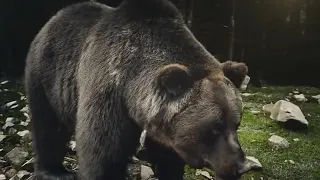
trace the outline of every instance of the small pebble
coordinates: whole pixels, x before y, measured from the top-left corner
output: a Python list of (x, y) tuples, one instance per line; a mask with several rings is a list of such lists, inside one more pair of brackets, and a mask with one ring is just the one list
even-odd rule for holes
[(141, 165), (140, 173), (141, 179), (146, 180), (152, 177), (153, 175), (154, 177), (154, 173), (153, 171), (150, 167), (143, 165)]
[(10, 129), (9, 127), (8, 134), (12, 135), (16, 133), (18, 131), (16, 129), (11, 127)]
[(268, 144), (274, 148), (278, 150), (279, 149), (283, 149), (288, 148), (290, 143), (285, 139), (281, 137), (276, 135), (272, 135), (268, 140)]
[(15, 169), (11, 169), (9, 170), (5, 173), (6, 177), (10, 179), (11, 178), (17, 174), (17, 170)]
[(290, 165), (291, 164), (295, 164), (296, 163), (292, 160), (289, 160)]

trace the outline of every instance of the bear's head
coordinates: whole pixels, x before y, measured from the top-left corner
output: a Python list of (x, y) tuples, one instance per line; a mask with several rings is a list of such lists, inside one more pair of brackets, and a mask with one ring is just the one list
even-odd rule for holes
[(242, 105), (241, 96), (238, 90), (243, 80), (247, 74), (248, 68), (244, 63), (239, 63), (228, 61), (218, 67), (200, 71), (193, 67), (188, 67), (181, 64), (169, 64), (159, 69), (155, 82), (158, 91), (164, 102), (153, 120), (148, 121), (146, 129), (147, 135), (173, 149), (192, 167), (197, 168), (207, 167), (216, 172), (217, 177), (224, 179), (237, 179), (239, 176), (250, 169), (245, 169), (245, 155), (238, 141), (237, 130), (240, 124), (242, 115)]

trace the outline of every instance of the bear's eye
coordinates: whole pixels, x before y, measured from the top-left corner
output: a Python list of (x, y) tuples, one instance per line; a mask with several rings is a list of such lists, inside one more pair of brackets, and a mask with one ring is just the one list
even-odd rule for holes
[(203, 137), (203, 142), (206, 146), (210, 146), (215, 144), (216, 143), (216, 139), (218, 138), (221, 133), (221, 131), (217, 129), (210, 129), (210, 131), (209, 129)]
[(221, 132), (220, 131), (215, 129), (216, 130), (212, 130), (211, 133), (216, 136), (219, 135), (220, 135)]

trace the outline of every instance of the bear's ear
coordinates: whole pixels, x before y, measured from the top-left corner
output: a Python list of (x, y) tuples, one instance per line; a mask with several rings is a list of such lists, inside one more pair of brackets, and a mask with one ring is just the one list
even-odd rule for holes
[(161, 68), (158, 75), (157, 80), (158, 86), (162, 92), (164, 92), (169, 95), (175, 97), (180, 95), (187, 91), (188, 89), (192, 87), (194, 81), (189, 69), (185, 66), (180, 64), (170, 64)]
[(222, 69), (225, 76), (234, 84), (236, 88), (240, 88), (242, 83), (244, 80), (248, 72), (248, 68), (246, 64), (244, 63), (240, 63), (231, 61), (227, 61), (223, 63), (222, 64)]

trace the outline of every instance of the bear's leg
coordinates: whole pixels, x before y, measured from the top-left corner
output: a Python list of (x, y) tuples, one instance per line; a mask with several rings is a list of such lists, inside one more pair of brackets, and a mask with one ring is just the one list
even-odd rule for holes
[(33, 145), (34, 150), (36, 157), (35, 170), (35, 174), (34, 179), (41, 180), (52, 180), (56, 179), (63, 180), (69, 180), (76, 179), (74, 173), (69, 172), (64, 168), (62, 164), (66, 150), (66, 146), (69, 141), (71, 137), (72, 133), (68, 132), (66, 126), (57, 118), (55, 113), (51, 107), (42, 87), (38, 80), (37, 82), (33, 81), (33, 84), (29, 84), (28, 89), (28, 98), (31, 116), (32, 125)]
[(78, 111), (78, 120), (76, 129), (77, 153), (79, 165), (79, 175), (82, 180), (124, 180), (127, 176), (127, 165), (130, 161), (130, 157), (135, 153), (141, 131), (136, 124), (132, 120), (125, 117), (126, 112), (125, 112), (118, 108), (119, 104), (110, 102), (101, 96), (101, 98), (95, 98), (87, 97), (85, 98), (80, 95), (80, 99), (89, 100), (86, 102), (81, 102)]
[(146, 143), (145, 143), (148, 154), (148, 157), (155, 168), (155, 174), (159, 179), (160, 180), (183, 180), (184, 170), (185, 163), (184, 162), (177, 153), (170, 149), (154, 141), (149, 138), (146, 138)]

